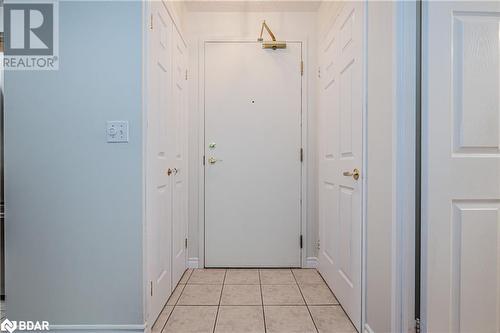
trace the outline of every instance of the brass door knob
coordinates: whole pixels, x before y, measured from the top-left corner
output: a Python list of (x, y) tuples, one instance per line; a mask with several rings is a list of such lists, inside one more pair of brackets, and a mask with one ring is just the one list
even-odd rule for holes
[(359, 170), (355, 168), (353, 171), (354, 172), (348, 172), (350, 171), (343, 172), (343, 176), (351, 177), (352, 175), (353, 179), (358, 180), (360, 176), (360, 174)]
[(213, 165), (214, 164), (217, 162), (217, 159), (213, 157), (210, 157), (208, 160), (209, 163)]
[(172, 169), (168, 168), (167, 173), (166, 171), (168, 177), (169, 176), (172, 174), (172, 171), (173, 173)]

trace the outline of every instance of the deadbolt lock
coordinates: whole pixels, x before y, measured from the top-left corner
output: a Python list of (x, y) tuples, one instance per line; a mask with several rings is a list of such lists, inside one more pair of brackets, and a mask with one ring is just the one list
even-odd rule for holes
[(216, 148), (216, 143), (213, 142), (209, 144), (209, 148), (212, 149)]
[(343, 172), (343, 176), (351, 177), (352, 176), (354, 180), (358, 180), (360, 176), (360, 173), (358, 169), (356, 168), (352, 171), (354, 172), (348, 172), (350, 171)]

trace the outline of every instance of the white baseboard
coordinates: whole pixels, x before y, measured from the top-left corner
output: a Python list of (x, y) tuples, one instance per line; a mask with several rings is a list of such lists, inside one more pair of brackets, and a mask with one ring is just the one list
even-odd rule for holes
[(318, 259), (317, 257), (307, 257), (306, 260), (305, 264), (305, 268), (318, 268), (319, 264)]
[[(304, 268), (318, 268), (318, 258), (316, 257), (307, 257), (306, 260)], [(200, 268), (199, 263), (199, 258), (193, 257), (194, 258), (189, 258), (187, 262), (187, 267), (190, 268)]]
[(193, 258), (189, 258), (187, 262), (187, 267), (190, 268), (199, 268), (199, 259), (195, 257)]
[(141, 333), (145, 331), (145, 325), (143, 324), (141, 325), (49, 325), (50, 331), (54, 330), (63, 331), (68, 333), (72, 332), (85, 333), (83, 332), (102, 333), (115, 333), (126, 332), (128, 333), (141, 332)]

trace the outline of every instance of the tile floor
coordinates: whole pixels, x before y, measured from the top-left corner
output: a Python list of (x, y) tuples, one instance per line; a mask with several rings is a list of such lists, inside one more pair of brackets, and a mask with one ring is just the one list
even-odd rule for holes
[(152, 329), (153, 333), (291, 333), (350, 333), (356, 331), (331, 291), (316, 270), (312, 269), (199, 269), (187, 270)]

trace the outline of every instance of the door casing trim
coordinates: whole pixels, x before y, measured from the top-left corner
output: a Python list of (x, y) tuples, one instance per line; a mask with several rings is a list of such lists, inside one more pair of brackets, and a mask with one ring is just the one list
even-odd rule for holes
[[(392, 41), (393, 67), (394, 74), (393, 85), (386, 87), (391, 90), (393, 103), (392, 114), (392, 137), (393, 141), (391, 166), (394, 170), (398, 170), (392, 179), (393, 185), (392, 192), (393, 217), (391, 221), (391, 294), (386, 296), (391, 298), (392, 307), (387, 310), (389, 330), (396, 332), (411, 332), (415, 330), (414, 311), (415, 273), (414, 269), (415, 259), (415, 200), (416, 190), (415, 185), (417, 165), (415, 161), (416, 155), (416, 142), (418, 138), (416, 131), (416, 66), (417, 56), (416, 31), (417, 27), (416, 12), (416, 1), (393, 3), (391, 10), (387, 14), (387, 19), (392, 21), (396, 30)], [(362, 306), (362, 330), (366, 333), (374, 332), (367, 320), (367, 264), (368, 260), (366, 247), (369, 236), (367, 229), (367, 222), (374, 223), (383, 221), (369, 221), (366, 202), (369, 198), (365, 193), (363, 231)], [(370, 69), (367, 63), (370, 37), (369, 25), (370, 17), (370, 6), (376, 6), (377, 3), (364, 0), (365, 10), (365, 74), (365, 117), (376, 109), (370, 110), (367, 93), (370, 88), (368, 78)], [(365, 170), (365, 175), (372, 178), (367, 158), (364, 154)], [(372, 147), (364, 140), (365, 155)], [(363, 131), (368, 131), (368, 124)]]

